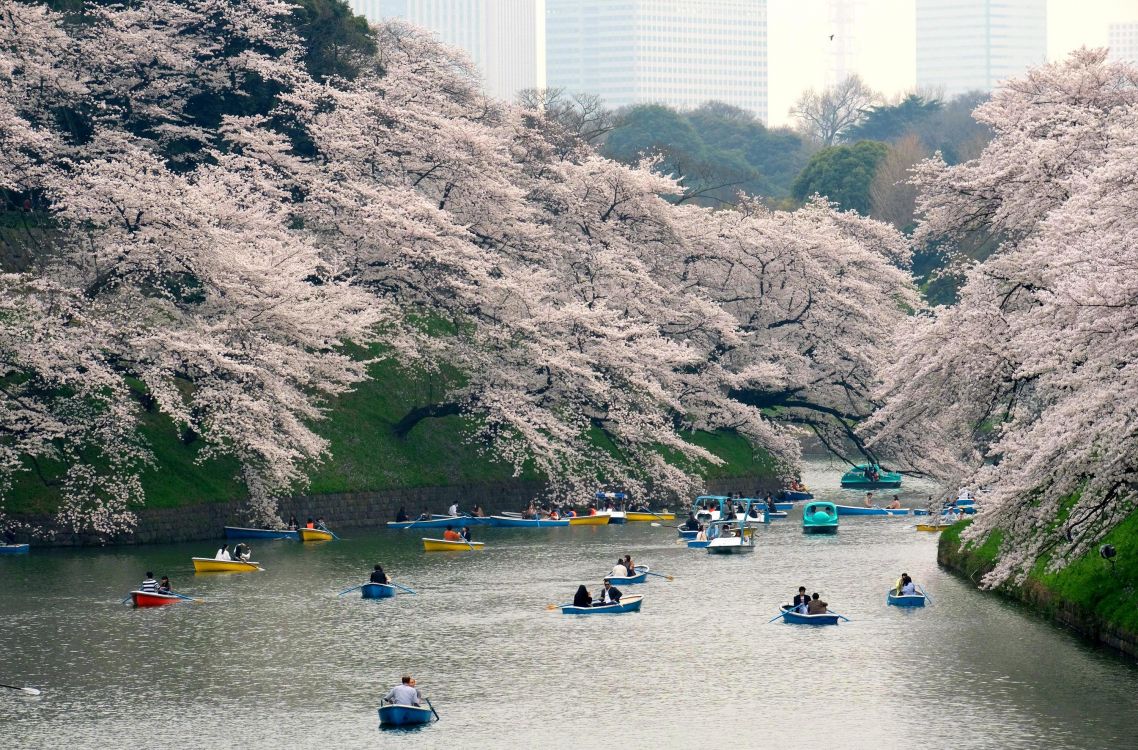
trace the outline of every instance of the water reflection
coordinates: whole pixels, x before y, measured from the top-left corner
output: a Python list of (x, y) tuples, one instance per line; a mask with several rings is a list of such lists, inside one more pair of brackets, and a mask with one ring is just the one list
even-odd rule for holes
[[(1138, 670), (938, 570), (934, 536), (913, 531), (913, 518), (844, 518), (837, 537), (804, 536), (794, 514), (761, 530), (755, 555), (714, 557), (676, 545), (674, 530), (645, 524), (541, 530), (476, 529), (487, 550), (476, 554), (422, 553), (417, 533), (355, 532), (336, 543), (258, 542), (254, 554), (267, 568), (261, 573), (193, 576), (190, 556), (212, 554), (211, 544), (77, 551), (35, 551), (29, 558), (0, 559), (0, 613), (5, 654), (0, 682), (45, 688), (41, 699), (0, 696), (0, 726), (13, 747), (339, 747), (583, 747), (617, 744), (624, 748), (685, 747), (727, 741), (741, 747), (767, 747), (797, 739), (839, 747), (1097, 748), (1129, 746), (1138, 731)], [(595, 587), (620, 554), (677, 578), (629, 588), (646, 596), (638, 615), (573, 618), (544, 608), (569, 599), (579, 582)], [(378, 731), (377, 700), (406, 670), (414, 673), (443, 720), (414, 730)], [(802, 584), (854, 621), (818, 629), (767, 622)], [(138, 611), (117, 603), (148, 571), (170, 575), (178, 589), (206, 601)], [(394, 580), (420, 593), (376, 601), (336, 593), (363, 580), (378, 561)], [(884, 606), (885, 590), (903, 570), (925, 585), (936, 603), (920, 611)], [(842, 467), (811, 463), (804, 477), (822, 499), (859, 503), (862, 492), (836, 489)], [(926, 495), (932, 488), (907, 480), (902, 499)]]

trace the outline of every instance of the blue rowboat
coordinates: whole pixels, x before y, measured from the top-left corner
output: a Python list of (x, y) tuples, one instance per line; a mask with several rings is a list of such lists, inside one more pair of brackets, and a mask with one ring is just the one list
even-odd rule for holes
[(782, 500), (794, 502), (795, 501), (805, 501), (815, 499), (812, 493), (804, 491), (785, 490), (779, 493), (778, 498)]
[(280, 529), (265, 529), (225, 526), (224, 528), (225, 538), (230, 540), (237, 539), (258, 539), (281, 540), (299, 540), (298, 531), (294, 530)]
[(30, 545), (25, 543), (26, 544), (4, 544), (0, 545), (0, 554), (7, 555), (13, 555), (28, 554), (30, 549)]
[(792, 624), (819, 625), (837, 625), (839, 620), (840, 615), (833, 613), (811, 615), (798, 613), (791, 610), (783, 610), (782, 617), (784, 622)]
[(903, 508), (893, 509), (876, 507), (836, 505), (838, 515), (855, 516), (875, 516), (908, 515), (908, 508)]
[(924, 607), (926, 603), (926, 598), (923, 594), (903, 595), (897, 595), (893, 593), (893, 588), (887, 594), (887, 605), (906, 607)]
[(450, 526), (457, 531), (464, 527), (496, 525), (491, 518), (460, 516), (453, 517), (447, 516), (435, 516), (429, 519), (401, 522), (387, 522), (387, 528), (396, 530), (413, 529), (436, 529)]
[(694, 540), (694, 539), (687, 542), (687, 547), (693, 549), (702, 549), (708, 547), (710, 540)]
[(699, 531), (697, 530), (685, 529), (681, 528), (677, 530), (679, 538), (685, 540), (694, 540), (698, 535)]
[(839, 523), (837, 507), (832, 503), (821, 501), (814, 501), (807, 504), (803, 510), (803, 533), (830, 534), (837, 532)]
[(569, 526), (569, 518), (555, 520), (549, 519), (525, 519), (509, 516), (500, 516), (496, 515), (491, 517), (494, 521), (493, 525), (499, 527), (524, 527), (528, 528)]
[(913, 508), (911, 513), (915, 516), (926, 516), (930, 514), (927, 508)]
[[(887, 471), (878, 466), (873, 466), (866, 464), (860, 464), (845, 473), (842, 477), (840, 485), (843, 488), (874, 489), (881, 488), (897, 488), (901, 486), (902, 477), (900, 473)], [(876, 480), (874, 476), (874, 470), (876, 474)]]
[(971, 505), (963, 505), (956, 508), (946, 508), (941, 511), (941, 515), (947, 516), (955, 513), (972, 514), (976, 513), (975, 507)]
[(390, 598), (395, 596), (396, 590), (394, 586), (369, 582), (361, 585), (361, 598), (368, 599)]
[(426, 707), (402, 705), (384, 705), (378, 708), (379, 721), (381, 726), (405, 726), (425, 724), (432, 720), (432, 710)]
[(649, 566), (637, 565), (635, 567), (636, 575), (629, 577), (619, 577), (605, 576), (605, 579), (610, 581), (615, 586), (645, 583), (649, 570)]
[(623, 596), (619, 604), (615, 604), (587, 607), (579, 607), (568, 604), (559, 605), (563, 614), (571, 615), (614, 614), (628, 612), (639, 612), (643, 599), (642, 595)]

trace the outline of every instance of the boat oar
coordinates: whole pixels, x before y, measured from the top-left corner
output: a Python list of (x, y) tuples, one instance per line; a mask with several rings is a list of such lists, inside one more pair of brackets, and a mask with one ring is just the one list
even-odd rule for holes
[(393, 582), (394, 581), (389, 581), (388, 584), (401, 590), (409, 594), (414, 594), (418, 593), (413, 590)]
[(341, 596), (345, 594), (362, 588), (364, 585), (357, 585), (339, 592), (338, 596)]
[(931, 597), (927, 593), (923, 586), (919, 586), (920, 590), (922, 594), (929, 602), (930, 603), (934, 603)]
[(122, 599), (120, 603), (125, 603), (131, 599), (131, 597), (128, 593), (128, 595)]
[(847, 622), (851, 622), (852, 621), (848, 618), (844, 616), (837, 613), (831, 612), (826, 613), (829, 614), (835, 615), (841, 619)]
[(203, 600), (187, 596), (171, 591), (170, 590), (169, 594), (178, 598), (185, 601), (192, 603), (203, 603)]
[(340, 538), (333, 532), (325, 526), (320, 526), (319, 529), (328, 533), (336, 540), (340, 540)]
[(648, 575), (664, 578), (668, 581), (674, 581), (674, 576), (661, 574), (649, 571), (643, 571)]
[(0, 688), (5, 688), (18, 691), (30, 695), (37, 696), (41, 694), (40, 690), (35, 688), (6, 685), (0, 684)]
[(434, 708), (429, 699), (424, 695), (424, 699), (427, 703), (435, 717), (436, 721), (441, 720), (437, 712)]
[(771, 623), (778, 619), (782, 618), (785, 612), (790, 610), (783, 610), (777, 615), (773, 618), (769, 620), (767, 624)]

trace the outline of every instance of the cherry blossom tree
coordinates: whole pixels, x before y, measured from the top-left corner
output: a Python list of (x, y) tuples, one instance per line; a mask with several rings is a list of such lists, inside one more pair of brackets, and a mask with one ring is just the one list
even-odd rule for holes
[(1105, 50), (1082, 50), (1008, 83), (974, 114), (996, 134), (979, 158), (950, 168), (934, 157), (916, 170), (922, 239), (949, 242), (968, 233), (985, 233), (999, 243), (994, 256), (970, 268), (958, 304), (915, 319), (898, 338), (901, 357), (887, 372), (882, 393), (887, 403), (868, 427), (875, 446), (904, 455), (912, 466), (956, 482), (985, 487), (983, 511), (964, 536), (976, 542), (998, 531), (1003, 539), (998, 564), (985, 580), (988, 586), (1023, 577), (1044, 560), (1054, 569), (1082, 554), (1134, 509), (1138, 462), (1138, 386), (1135, 371), (1138, 313), (1134, 162), (1138, 152), (1138, 72), (1132, 66), (1107, 62)]

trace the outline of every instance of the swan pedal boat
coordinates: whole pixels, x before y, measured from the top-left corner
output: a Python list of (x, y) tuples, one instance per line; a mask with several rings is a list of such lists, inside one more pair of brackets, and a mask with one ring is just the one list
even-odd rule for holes
[(638, 612), (641, 608), (643, 595), (629, 595), (623, 597), (618, 604), (614, 604), (586, 607), (578, 607), (571, 604), (560, 605), (562, 614), (573, 615), (606, 614), (612, 614), (628, 612)]
[(859, 464), (844, 474), (841, 479), (840, 486), (847, 489), (873, 489), (884, 488), (895, 489), (901, 487), (902, 477), (900, 473), (887, 471), (878, 467), (876, 482), (870, 478), (870, 471), (873, 467), (866, 464)]
[(803, 532), (815, 534), (832, 534), (837, 533), (839, 524), (837, 508), (833, 503), (822, 501), (812, 501), (805, 506), (803, 512)]
[(610, 515), (598, 513), (594, 515), (588, 515), (569, 517), (569, 526), (583, 526), (606, 525), (610, 524)]
[(424, 550), (428, 552), (437, 551), (475, 551), (483, 548), (484, 543), (480, 542), (454, 541), (440, 539), (422, 538)]
[(621, 577), (605, 576), (605, 579), (610, 581), (615, 586), (645, 583), (649, 572), (649, 566), (643, 565), (634, 566), (637, 575)]
[(798, 613), (791, 610), (785, 610), (782, 612), (783, 622), (793, 624), (820, 625), (838, 625), (840, 615), (834, 613), (818, 614), (811, 615)]
[(379, 706), (378, 713), (381, 726), (409, 726), (429, 723), (433, 718), (431, 709), (426, 707), (395, 704)]
[(297, 530), (298, 537), (301, 542), (326, 541), (332, 541), (334, 537), (333, 533), (329, 531), (321, 529), (316, 529), (302, 528)]
[(887, 594), (887, 605), (903, 607), (925, 607), (927, 597), (923, 594), (901, 595), (894, 594), (892, 588)]
[(224, 528), (225, 538), (229, 540), (240, 539), (255, 539), (278, 540), (284, 539), (291, 540), (298, 540), (299, 536), (297, 530), (280, 529), (265, 529), (225, 526)]
[(30, 545), (26, 543), (22, 544), (6, 544), (0, 545), (0, 554), (11, 555), (28, 554), (30, 549)]
[(362, 599), (372, 599), (391, 598), (395, 596), (396, 587), (386, 584), (381, 584), (369, 582), (362, 585), (360, 589)]
[(219, 560), (212, 558), (192, 557), (195, 572), (250, 572), (263, 570), (260, 563), (251, 561), (249, 562), (230, 560), (232, 561)]
[(666, 511), (657, 513), (637, 511), (628, 511), (625, 514), (627, 522), (648, 522), (666, 520), (675, 520), (675, 513)]
[(145, 592), (140, 590), (130, 591), (132, 602), (135, 607), (153, 607), (173, 604), (186, 600), (177, 596), (152, 592)]

